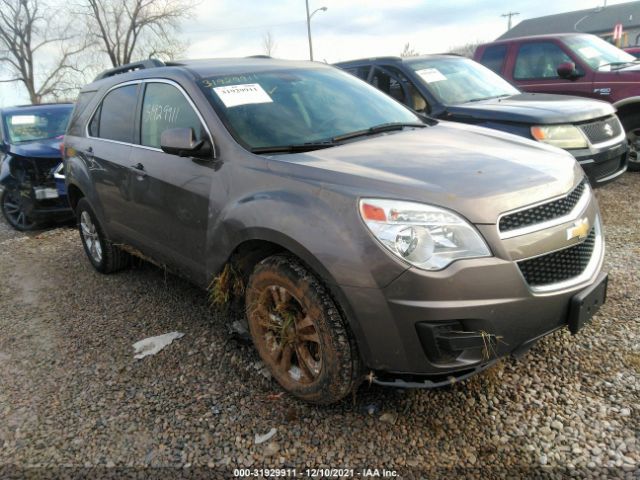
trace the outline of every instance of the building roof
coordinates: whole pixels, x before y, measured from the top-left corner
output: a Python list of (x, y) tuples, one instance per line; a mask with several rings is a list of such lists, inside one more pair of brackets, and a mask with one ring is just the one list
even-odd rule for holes
[(497, 39), (509, 39), (517, 37), (546, 34), (577, 32), (584, 33), (601, 33), (612, 32), (615, 25), (620, 22), (625, 30), (640, 28), (640, 1), (626, 3), (569, 12), (524, 20)]

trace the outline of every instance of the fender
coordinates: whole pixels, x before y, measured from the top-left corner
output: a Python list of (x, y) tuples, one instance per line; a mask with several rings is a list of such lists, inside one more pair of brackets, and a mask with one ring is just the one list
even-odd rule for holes
[(628, 97), (618, 101), (613, 104), (613, 106), (617, 109), (629, 105), (629, 104), (638, 103), (640, 104), (640, 96), (635, 96), (633, 97)]
[(0, 165), (0, 184), (5, 188), (18, 188), (22, 183), (13, 175), (14, 165), (13, 165), (16, 159), (13, 155), (7, 154), (3, 159)]
[(369, 288), (384, 288), (409, 267), (398, 260), (390, 262), (390, 256), (370, 235), (359, 216), (357, 206), (357, 198), (309, 184), (303, 184), (294, 180), (284, 180), (285, 184), (282, 189), (251, 194), (233, 202), (214, 201), (212, 205), (226, 205), (209, 228), (207, 235), (207, 272), (211, 276), (216, 274), (237, 246), (248, 240), (264, 240), (273, 242), (291, 251), (312, 267), (326, 282), (345, 286)]

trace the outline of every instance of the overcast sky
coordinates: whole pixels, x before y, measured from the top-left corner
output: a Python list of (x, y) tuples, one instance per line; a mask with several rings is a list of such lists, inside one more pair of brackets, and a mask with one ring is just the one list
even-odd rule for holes
[[(439, 0), (310, 0), (310, 10), (327, 7), (327, 11), (317, 11), (312, 20), (314, 56), (316, 60), (331, 62), (378, 55), (399, 55), (407, 41), (420, 53), (446, 52), (449, 48), (470, 42), (493, 40), (507, 30), (507, 19), (500, 16), (509, 11), (521, 12), (514, 19), (514, 25), (523, 19), (600, 6), (604, 1), (588, 0), (557, 0), (547, 3), (540, 0)], [(183, 25), (182, 39), (189, 45), (187, 52), (188, 58), (233, 57), (265, 53), (261, 41), (269, 31), (276, 42), (275, 56), (281, 58), (308, 59), (305, 0), (202, 0), (193, 18)], [(0, 106), (27, 102), (20, 88), (0, 84)], [(627, 0), (609, 0), (608, 4), (623, 3)]]

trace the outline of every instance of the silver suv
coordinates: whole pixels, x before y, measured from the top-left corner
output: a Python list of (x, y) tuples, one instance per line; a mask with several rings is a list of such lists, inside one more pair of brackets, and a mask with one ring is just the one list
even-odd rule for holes
[(570, 153), (510, 134), (422, 117), (353, 76), (324, 64), (251, 58), (172, 63), (146, 62), (108, 71), (83, 89), (65, 138), (65, 170), (70, 202), (78, 217), (80, 236), (90, 262), (100, 272), (109, 273), (127, 266), (129, 252), (139, 252), (211, 291), (215, 300), (241, 303), (256, 348), (278, 382), (293, 395), (310, 402), (329, 403), (343, 398), (365, 378), (382, 385), (432, 388), (480, 372), (501, 356), (524, 351), (545, 334), (567, 327), (576, 334), (605, 300), (606, 275), (601, 273), (604, 248), (597, 203), (581, 168)]

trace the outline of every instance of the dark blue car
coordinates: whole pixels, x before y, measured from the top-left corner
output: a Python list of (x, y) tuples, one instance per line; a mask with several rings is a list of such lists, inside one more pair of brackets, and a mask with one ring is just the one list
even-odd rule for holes
[(67, 200), (62, 169), (60, 148), (73, 106), (72, 104), (49, 104), (43, 105), (13, 107), (0, 110), (0, 186), (2, 190), (0, 201), (3, 215), (9, 224), (17, 230), (25, 231), (37, 228), (46, 222), (68, 218), (72, 216)]

